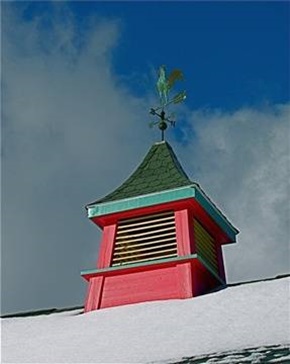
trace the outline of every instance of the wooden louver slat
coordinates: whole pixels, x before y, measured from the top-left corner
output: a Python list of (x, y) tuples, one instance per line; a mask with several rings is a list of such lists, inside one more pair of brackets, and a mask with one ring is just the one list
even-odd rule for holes
[[(163, 259), (167, 258), (176, 257), (176, 256), (175, 252), (174, 254), (169, 254), (165, 255), (161, 258), (151, 257), (152, 258), (140, 259), (134, 259), (133, 261), (129, 261), (126, 263), (122, 263), (125, 264), (139, 263), (143, 262), (150, 261), (158, 259)], [(118, 264), (114, 264), (114, 266), (122, 265), (120, 263)]]
[[(131, 224), (129, 223), (125, 224), (120, 223), (119, 228), (121, 231), (124, 227), (125, 228), (135, 227), (136, 226), (136, 222)], [(152, 224), (152, 220), (145, 220), (143, 221), (138, 221), (138, 226)], [(174, 216), (170, 216), (161, 218), (158, 219), (158, 222), (163, 221), (167, 221), (172, 220), (170, 221), (174, 220)]]
[(196, 248), (197, 254), (199, 254), (205, 261), (214, 272), (218, 274), (218, 268), (217, 255), (216, 251), (215, 242), (213, 238), (202, 226), (197, 220), (194, 220), (194, 229)]
[[(133, 253), (132, 252), (128, 253), (128, 259), (137, 258), (141, 258), (149, 256), (147, 252), (137, 252)], [(162, 253), (173, 253), (177, 250), (174, 248), (170, 248), (172, 249), (167, 249), (162, 251)], [(160, 251), (153, 251), (155, 252), (152, 252), (149, 254), (153, 256), (160, 255)], [(116, 256), (114, 260), (117, 261), (121, 261), (125, 258), (121, 256)]]
[(137, 222), (141, 222), (149, 220), (150, 221), (154, 220), (155, 218), (159, 219), (162, 217), (171, 217), (175, 215), (169, 215), (168, 212), (162, 212), (164, 213), (160, 213), (149, 215), (141, 216), (133, 218), (121, 220), (118, 225), (118, 226), (127, 225), (128, 223)]
[(119, 230), (119, 233), (122, 234), (126, 234), (135, 231), (140, 231), (140, 229), (143, 230), (148, 230), (148, 229), (152, 230), (152, 228), (161, 226), (164, 227), (172, 225), (172, 220), (170, 221), (164, 221), (156, 223), (148, 224), (145, 226), (140, 227), (140, 225), (138, 222), (138, 226), (132, 227), (128, 229), (123, 226), (123, 230), (120, 226)]
[(124, 238), (135, 237), (133, 238), (151, 235), (155, 234), (155, 232), (161, 233), (160, 232), (170, 231), (174, 229), (174, 227), (173, 226), (169, 227), (164, 227), (164, 229), (162, 224), (162, 229), (153, 229), (153, 226), (151, 230), (147, 231), (147, 228), (145, 232), (141, 227), (138, 231), (137, 229), (137, 233), (135, 232), (127, 232), (126, 236), (124, 233), (125, 232), (120, 232), (118, 237), (120, 238)]
[[(172, 240), (175, 244), (175, 236), (172, 235), (175, 233), (172, 233), (168, 234), (164, 234), (161, 236), (159, 236), (159, 239), (161, 240), (155, 240), (154, 243), (157, 244), (157, 243), (161, 244), (165, 242), (172, 242)], [(130, 244), (130, 248), (141, 248), (145, 246), (152, 245), (152, 242), (150, 238), (149, 242), (147, 239), (144, 243), (140, 238), (138, 244), (134, 244), (134, 241), (136, 240), (131, 240), (132, 244)], [(124, 249), (124, 248), (121, 243), (119, 243), (115, 245), (115, 251), (121, 250)], [(166, 236), (170, 236), (169, 238), (165, 238), (167, 237)], [(126, 242), (128, 243), (129, 241), (127, 240)]]
[(174, 212), (170, 211), (157, 214), (144, 216), (120, 221), (118, 225), (113, 256), (112, 265), (113, 266), (123, 265), (160, 259), (177, 256), (177, 248), (175, 227)]
[(172, 242), (174, 243), (159, 245), (161, 246), (153, 246), (142, 248), (137, 247), (137, 249), (124, 250), (116, 250), (116, 256), (118, 255), (122, 255), (130, 253), (140, 252), (147, 251), (155, 249), (159, 249), (165, 247), (163, 248), (168, 247), (175, 246), (175, 242)]
[[(116, 246), (118, 246), (126, 241), (126, 244), (132, 243), (136, 242), (136, 237), (135, 237), (128, 239), (124, 237), (117, 237), (116, 242)], [(165, 237), (172, 236), (170, 237), (174, 236), (175, 238), (175, 231), (172, 230), (172, 231), (160, 234), (159, 233), (157, 237), (156, 235), (156, 239), (158, 238), (162, 240), (160, 241), (165, 241)], [(150, 236), (144, 236), (142, 237), (138, 237), (138, 244), (142, 245), (141, 244), (142, 241), (145, 242), (144, 244), (152, 241), (152, 237)]]

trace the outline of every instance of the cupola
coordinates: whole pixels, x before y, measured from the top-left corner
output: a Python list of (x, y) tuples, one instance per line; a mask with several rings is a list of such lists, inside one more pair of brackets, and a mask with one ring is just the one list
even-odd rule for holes
[(185, 173), (169, 143), (164, 141), (153, 144), (144, 159), (135, 171), (123, 184), (110, 194), (86, 206), (89, 219), (102, 230), (102, 239), (96, 268), (80, 273), (88, 282), (88, 290), (85, 305), (85, 312), (102, 308), (155, 300), (191, 298), (208, 292), (226, 284), (222, 245), (234, 243), (238, 232), (204, 192), (198, 184), (191, 181)]

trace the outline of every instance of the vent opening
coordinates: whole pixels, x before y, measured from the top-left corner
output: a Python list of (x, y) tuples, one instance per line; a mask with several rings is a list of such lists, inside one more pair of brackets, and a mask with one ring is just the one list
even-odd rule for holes
[(177, 248), (174, 212), (170, 211), (151, 215), (143, 216), (130, 219), (122, 220), (118, 223), (116, 238), (112, 263), (112, 266), (116, 266), (162, 259), (173, 257), (177, 257)]
[(214, 239), (197, 220), (194, 220), (194, 230), (196, 249), (197, 254), (201, 256), (212, 270), (217, 274), (218, 274), (218, 266), (217, 255), (215, 245), (215, 241)]

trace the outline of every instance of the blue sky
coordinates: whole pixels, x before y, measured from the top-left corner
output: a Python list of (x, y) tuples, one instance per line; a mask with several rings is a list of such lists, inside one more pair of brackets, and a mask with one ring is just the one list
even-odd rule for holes
[(197, 182), (240, 231), (237, 244), (224, 249), (227, 275), (230, 282), (274, 276), (289, 271), (289, 185), (289, 30), (289, 2), (29, 2), (2, 2), (2, 226), (2, 311), (7, 312), (82, 304), (86, 286), (79, 274), (81, 270), (94, 268), (99, 244), (100, 232), (86, 217), (84, 206), (117, 188), (136, 168), (152, 144), (159, 139), (158, 130), (149, 129), (149, 109), (158, 102), (155, 87), (157, 68), (162, 64), (183, 70), (186, 79), (178, 87), (187, 89), (186, 103), (176, 109), (177, 127), (167, 131), (166, 136), (191, 179)]
[[(68, 7), (76, 19), (80, 33), (90, 23), (92, 16), (101, 17), (120, 22), (120, 39), (112, 57), (112, 64), (117, 74), (127, 77), (126, 84), (138, 95), (146, 93), (151, 85), (149, 81), (131, 75), (149, 74), (151, 68), (165, 63), (170, 69), (178, 67), (184, 71), (189, 97), (188, 101), (194, 108), (209, 107), (228, 109), (233, 109), (247, 105), (257, 105), (269, 102), (273, 103), (289, 101), (289, 2), (268, 2), (129, 2), (68, 2)], [(31, 19), (39, 13), (52, 11), (50, 2), (34, 2), (29, 5), (24, 13), (24, 17)]]

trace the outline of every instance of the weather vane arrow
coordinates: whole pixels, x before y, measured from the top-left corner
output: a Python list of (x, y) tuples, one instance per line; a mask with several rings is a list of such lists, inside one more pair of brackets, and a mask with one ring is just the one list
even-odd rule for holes
[(181, 70), (175, 69), (170, 73), (168, 77), (166, 75), (166, 68), (163, 64), (159, 69), (159, 76), (156, 84), (159, 96), (160, 104), (158, 107), (150, 109), (150, 114), (159, 118), (158, 122), (151, 122), (150, 126), (158, 125), (158, 126), (161, 131), (161, 140), (164, 141), (164, 132), (167, 128), (168, 122), (171, 126), (175, 126), (175, 122), (172, 118), (172, 115), (166, 118), (166, 108), (171, 104), (178, 104), (186, 99), (186, 91), (181, 91), (171, 98), (169, 98), (169, 94), (174, 85), (177, 80), (183, 80), (183, 74)]

